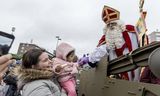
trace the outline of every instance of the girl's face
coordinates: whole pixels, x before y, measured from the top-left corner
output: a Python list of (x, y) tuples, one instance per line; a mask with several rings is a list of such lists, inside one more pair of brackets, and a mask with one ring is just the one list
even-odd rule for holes
[(67, 61), (70, 62), (77, 62), (78, 58), (75, 53), (75, 51), (73, 51), (70, 53), (69, 54), (67, 57)]
[(39, 56), (39, 61), (37, 65), (36, 63), (35, 67), (38, 69), (42, 69), (51, 68), (52, 66), (52, 62), (49, 58), (48, 54), (45, 52), (44, 52)]

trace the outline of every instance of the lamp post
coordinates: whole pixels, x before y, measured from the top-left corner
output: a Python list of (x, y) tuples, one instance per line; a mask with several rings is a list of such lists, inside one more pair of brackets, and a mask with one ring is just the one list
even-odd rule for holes
[(56, 48), (57, 48), (59, 41), (60, 40), (62, 39), (58, 36), (56, 36), (57, 40)]
[(11, 32), (12, 30), (12, 35), (14, 33), (16, 28), (14, 27), (13, 26)]
[[(60, 40), (62, 39), (58, 36), (56, 36), (57, 40), (56, 47), (57, 48), (59, 41)], [(57, 49), (53, 50), (53, 54), (56, 55), (56, 50)]]

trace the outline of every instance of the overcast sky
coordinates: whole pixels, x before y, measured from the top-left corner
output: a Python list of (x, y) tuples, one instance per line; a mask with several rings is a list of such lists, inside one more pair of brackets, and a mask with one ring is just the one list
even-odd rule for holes
[[(11, 33), (12, 27), (16, 27), (14, 34), (16, 38), (10, 51), (12, 53), (16, 53), (20, 42), (29, 43), (33, 38), (33, 43), (37, 45), (46, 49), (51, 52), (56, 48), (57, 41), (56, 36), (60, 36), (62, 40), (58, 43), (67, 42), (77, 49), (76, 50), (78, 57), (85, 53), (89, 53), (93, 51), (97, 44), (99, 39), (103, 33), (104, 22), (101, 19), (102, 10), (104, 5), (107, 5), (117, 9), (121, 12), (120, 18), (127, 24), (131, 24), (135, 25), (139, 17), (139, 10), (138, 8), (139, 0), (1, 0), (0, 7), (0, 30), (6, 32)], [(160, 0), (145, 0), (144, 8), (147, 12), (146, 22), (148, 30), (148, 34), (154, 31), (160, 27), (160, 11), (159, 13), (160, 5)]]

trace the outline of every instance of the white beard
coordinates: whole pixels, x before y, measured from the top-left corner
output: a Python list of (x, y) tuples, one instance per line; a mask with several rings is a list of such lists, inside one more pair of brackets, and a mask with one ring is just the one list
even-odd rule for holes
[(106, 42), (107, 47), (109, 47), (109, 49), (113, 49), (113, 51), (116, 47), (117, 49), (122, 47), (122, 46), (125, 42), (123, 38), (122, 31), (123, 33), (123, 30), (120, 26), (116, 25), (118, 26), (114, 26), (113, 29), (111, 27), (107, 28), (104, 29)]

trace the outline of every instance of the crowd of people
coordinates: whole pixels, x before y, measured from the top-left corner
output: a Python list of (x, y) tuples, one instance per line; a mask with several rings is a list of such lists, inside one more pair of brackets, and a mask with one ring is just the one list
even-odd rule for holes
[[(51, 60), (45, 50), (41, 49), (31, 49), (24, 53), (20, 64), (15, 64), (14, 68), (7, 67), (16, 62), (15, 61), (11, 54), (4, 55), (0, 57), (0, 76), (1, 86), (10, 85), (4, 88), (2, 92), (0, 90), (0, 96), (77, 96), (76, 85), (76, 74), (79, 74), (79, 70), (84, 68), (84, 66), (88, 66), (91, 68), (95, 68), (100, 60), (104, 55), (108, 56), (107, 60), (112, 60), (118, 57), (126, 54), (138, 48), (138, 43), (139, 45), (137, 34), (135, 29), (133, 25), (128, 24), (124, 24), (120, 19), (120, 12), (108, 6), (104, 6), (102, 14), (102, 19), (105, 24), (103, 35), (99, 42), (97, 46), (94, 51), (81, 58), (76, 57), (75, 48), (69, 44), (64, 42), (58, 45), (56, 49), (56, 56)], [(152, 83), (152, 81), (159, 84), (159, 79), (154, 76), (150, 71), (149, 68), (145, 68), (141, 76), (141, 68), (124, 73), (118, 75), (121, 79), (138, 82)], [(5, 95), (9, 93), (11, 95)]]

